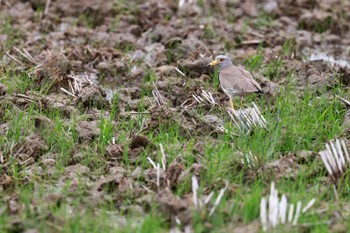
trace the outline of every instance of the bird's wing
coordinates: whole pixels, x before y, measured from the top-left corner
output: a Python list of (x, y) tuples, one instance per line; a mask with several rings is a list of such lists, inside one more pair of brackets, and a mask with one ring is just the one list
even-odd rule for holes
[(250, 81), (258, 90), (258, 91), (262, 92), (262, 88), (261, 87), (256, 81), (253, 77), (248, 71), (241, 67), (237, 67), (240, 71), (242, 74), (243, 75), (250, 80)]
[(231, 90), (235, 90), (243, 93), (247, 93), (262, 92), (260, 85), (255, 81), (249, 72), (243, 69), (233, 65), (229, 66), (227, 66), (222, 69), (219, 74), (220, 83), (223, 88), (226, 89)]

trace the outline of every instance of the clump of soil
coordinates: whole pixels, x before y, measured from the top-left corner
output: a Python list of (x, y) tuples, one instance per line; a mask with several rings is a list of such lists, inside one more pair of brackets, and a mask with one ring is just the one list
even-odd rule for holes
[[(287, 1), (281, 0), (247, 1), (183, 1), (161, 0), (157, 1), (41, 0), (19, 1), (0, 1), (0, 50), (4, 55), (0, 65), (0, 201), (0, 216), (5, 215), (5, 230), (14, 232), (31, 231), (27, 226), (36, 227), (32, 222), (42, 221), (46, 231), (60, 232), (71, 222), (54, 214), (52, 210), (64, 211), (69, 218), (78, 216), (82, 218), (91, 211), (92, 216), (100, 216), (101, 206), (109, 206), (106, 221), (108, 231), (117, 226), (120, 230), (129, 223), (124, 219), (139, 214), (141, 219), (136, 225), (147, 223), (146, 215), (157, 219), (160, 212), (160, 226), (172, 232), (210, 231), (214, 232), (247, 231), (257, 232), (261, 229), (259, 224), (248, 211), (252, 206), (244, 202), (246, 197), (236, 198), (244, 192), (251, 194), (252, 183), (260, 185), (256, 180), (294, 180), (316, 155), (316, 151), (293, 153), (283, 151), (284, 141), (277, 141), (274, 155), (261, 159), (267, 163), (249, 166), (240, 160), (243, 155), (240, 138), (246, 139), (246, 147), (255, 144), (249, 137), (267, 132), (253, 130), (246, 135), (236, 134), (231, 128), (227, 114), (228, 98), (220, 88), (217, 72), (206, 65), (218, 54), (228, 54), (235, 65), (245, 65), (263, 89), (265, 96), (250, 97), (261, 103), (264, 111), (279, 116), (271, 120), (277, 125), (278, 137), (283, 138), (284, 130), (279, 118), (281, 112), (276, 113), (276, 100), (283, 97), (288, 88), (292, 88), (297, 98), (309, 90), (316, 99), (323, 95), (331, 96), (323, 117), (337, 104), (332, 95), (338, 90), (347, 94), (350, 81), (349, 48), (350, 40), (350, 5), (347, 1), (309, 0)], [(201, 185), (199, 196), (216, 195), (218, 186), (239, 187), (239, 191), (229, 188), (224, 197), (226, 206), (218, 206), (218, 216), (209, 216), (207, 209), (195, 207), (191, 180), (197, 176)], [(342, 105), (337, 115), (346, 112), (342, 124), (345, 137), (350, 130), (350, 112)], [(317, 167), (308, 172), (310, 176), (323, 176), (322, 169)], [(210, 93), (214, 101), (210, 103), (203, 98), (203, 91)], [(23, 190), (33, 192), (33, 195), (23, 197)], [(232, 213), (232, 206), (242, 212)], [(208, 201), (207, 206), (212, 206), (216, 201)], [(201, 229), (191, 229), (199, 223)], [(317, 56), (324, 51), (328, 56)], [(230, 154), (226, 162), (224, 153)], [(25, 222), (21, 223), (25, 211)]]

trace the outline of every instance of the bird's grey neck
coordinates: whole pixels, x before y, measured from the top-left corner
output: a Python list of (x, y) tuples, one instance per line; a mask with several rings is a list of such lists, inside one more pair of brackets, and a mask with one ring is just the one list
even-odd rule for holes
[(228, 66), (233, 65), (232, 62), (227, 62), (223, 64), (219, 64), (219, 68), (218, 66), (220, 72), (223, 68), (224, 68)]

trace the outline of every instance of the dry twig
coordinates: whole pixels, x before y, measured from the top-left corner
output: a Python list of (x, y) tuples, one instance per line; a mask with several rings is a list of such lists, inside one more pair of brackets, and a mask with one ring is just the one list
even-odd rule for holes
[(18, 59), (13, 56), (8, 52), (5, 52), (5, 56), (6, 55), (11, 59), (21, 66), (24, 66), (23, 63), (21, 63)]
[(158, 106), (162, 106), (165, 105), (165, 102), (162, 97), (159, 91), (154, 82), (152, 83), (154, 88), (152, 91), (152, 94), (154, 99)]

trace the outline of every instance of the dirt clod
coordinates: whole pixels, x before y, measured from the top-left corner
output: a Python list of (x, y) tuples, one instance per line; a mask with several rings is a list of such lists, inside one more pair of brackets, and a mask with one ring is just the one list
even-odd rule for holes
[(15, 148), (16, 154), (21, 154), (25, 156), (27, 158), (32, 157), (36, 159), (42, 155), (44, 151), (46, 151), (48, 147), (47, 146), (46, 144), (41, 138), (38, 134), (32, 134), (34, 135), (27, 136), (25, 139), (23, 144), (18, 145), (16, 149)]
[(274, 161), (265, 165), (264, 169), (274, 175), (275, 179), (286, 178), (294, 178), (298, 175), (299, 166), (294, 156), (287, 156), (289, 157), (284, 157), (280, 159)]
[(105, 106), (106, 106), (107, 103), (105, 97), (107, 96), (106, 95), (101, 89), (101, 88), (91, 85), (92, 86), (88, 86), (82, 89), (78, 95), (78, 100), (82, 102), (82, 104), (86, 107), (92, 106), (96, 106), (97, 108), (101, 108)]
[(54, 122), (53, 124), (52, 120), (45, 116), (37, 116), (37, 118), (36, 116), (34, 120), (35, 124), (35, 127), (40, 130), (41, 129), (50, 130), (48, 129), (53, 129), (54, 125)]
[(92, 122), (86, 121), (81, 121), (77, 124), (76, 129), (76, 130), (80, 139), (82, 140), (86, 140), (90, 141), (92, 140), (100, 134), (100, 130), (98, 127), (98, 122), (96, 121), (90, 121)]
[(186, 200), (177, 198), (170, 192), (165, 191), (160, 193), (159, 193), (155, 196), (155, 200), (158, 204), (161, 212), (163, 213), (165, 217), (171, 221), (175, 221), (174, 217), (176, 216), (180, 219), (182, 223), (186, 223), (185, 224), (189, 222), (191, 218), (188, 202)]
[(131, 139), (130, 148), (133, 149), (141, 147), (146, 148), (149, 144), (150, 146), (150, 142), (149, 140), (146, 136), (142, 135), (133, 135)]
[(7, 89), (5, 85), (0, 83), (0, 96), (2, 96), (6, 94), (6, 89)]
[(178, 180), (180, 176), (184, 170), (184, 168), (182, 164), (175, 161), (173, 161), (169, 166), (167, 169), (166, 173), (166, 177), (169, 179), (171, 187), (175, 187), (177, 184)]
[[(267, 195), (271, 182), (288, 197), (288, 206), (294, 205), (294, 214), (298, 206), (296, 196), (302, 201), (299, 220), (273, 229), (270, 223), (267, 232), (279, 231), (312, 232), (319, 228), (319, 224), (308, 224), (307, 219), (323, 219), (326, 215), (331, 224), (322, 224), (322, 229), (344, 231), (344, 210), (349, 209), (347, 205), (346, 179), (334, 180), (336, 191), (332, 187), (318, 150), (323, 144), (336, 137), (348, 139), (350, 130), (350, 114), (345, 99), (349, 100), (350, 72), (350, 2), (342, 0), (205, 0), (200, 1), (186, 0), (117, 0), (28, 0), (0, 0), (0, 133), (0, 228), (5, 232), (61, 232), (69, 229), (97, 231), (204, 232), (259, 232), (263, 230), (259, 218), (261, 197)], [(249, 71), (264, 91), (260, 94), (234, 98), (234, 108), (238, 110), (256, 104), (266, 122), (266, 128), (238, 129), (228, 114), (229, 98), (221, 87), (222, 79), (218, 78), (218, 67), (206, 66), (221, 54), (229, 56), (234, 64)], [(302, 213), (306, 203), (315, 196), (316, 202), (307, 213)], [(345, 157), (344, 174), (348, 173)], [(297, 177), (299, 185), (291, 185)], [(268, 214), (273, 205), (268, 203)], [(336, 177), (346, 177), (337, 172)]]
[(48, 56), (43, 65), (44, 74), (48, 76), (48, 78), (52, 80), (55, 84), (62, 84), (62, 82), (66, 79), (70, 69), (70, 64), (68, 58), (63, 54), (54, 52)]
[(122, 145), (116, 144), (112, 144), (110, 145), (105, 148), (106, 152), (106, 156), (110, 157), (108, 158), (113, 158), (118, 159), (122, 158), (124, 151), (124, 147)]

